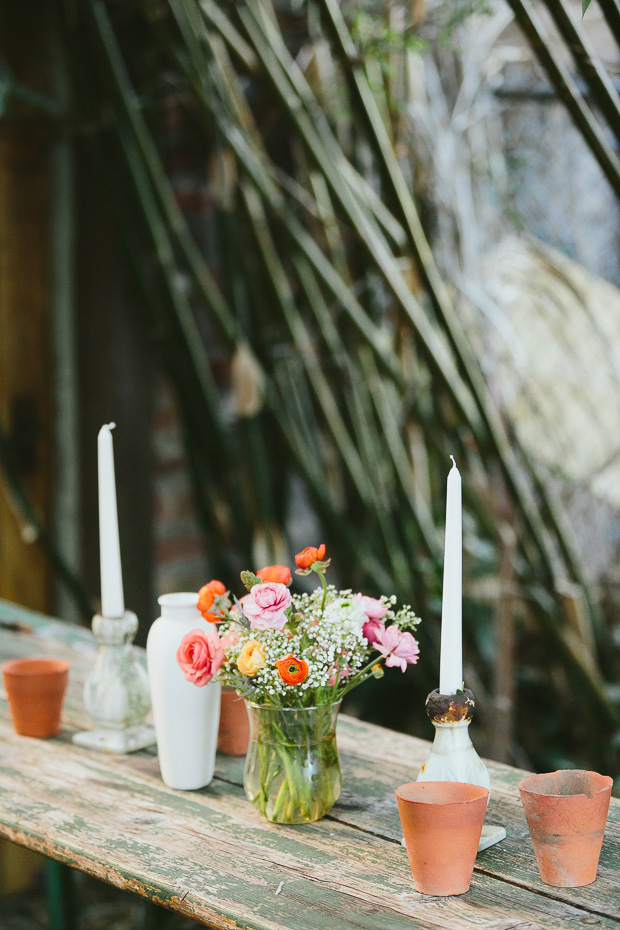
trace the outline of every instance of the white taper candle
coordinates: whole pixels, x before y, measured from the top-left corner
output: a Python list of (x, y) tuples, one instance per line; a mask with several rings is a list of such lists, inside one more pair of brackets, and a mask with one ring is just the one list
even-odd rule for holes
[(98, 434), (98, 473), (99, 507), (100, 563), (101, 587), (101, 613), (104, 618), (120, 618), (125, 613), (118, 526), (113, 445), (111, 430), (115, 427), (114, 423), (103, 425)]
[(448, 475), (442, 604), (440, 675), (439, 690), (441, 694), (454, 694), (463, 687), (462, 652), (462, 510), (461, 477), (452, 455), (453, 466)]

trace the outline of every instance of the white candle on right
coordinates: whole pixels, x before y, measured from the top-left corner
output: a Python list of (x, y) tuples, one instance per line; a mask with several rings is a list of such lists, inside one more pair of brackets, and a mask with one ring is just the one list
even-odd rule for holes
[(441, 645), (439, 693), (448, 695), (455, 693), (463, 688), (462, 650), (462, 504), (461, 477), (452, 455), (453, 466), (449, 473), (447, 483), (447, 497), (442, 604)]
[(112, 433), (115, 423), (103, 425), (98, 434), (98, 473), (101, 601), (101, 613), (104, 618), (121, 618), (125, 613), (119, 538)]

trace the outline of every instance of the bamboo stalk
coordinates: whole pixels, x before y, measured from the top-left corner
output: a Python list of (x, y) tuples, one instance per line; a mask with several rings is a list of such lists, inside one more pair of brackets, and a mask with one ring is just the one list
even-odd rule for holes
[(105, 6), (102, 0), (90, 0), (93, 14), (115, 88), (140, 150), (144, 162), (148, 169), (154, 191), (159, 201), (167, 223), (173, 231), (204, 298), (217, 317), (223, 331), (231, 341), (236, 342), (240, 335), (238, 326), (230, 309), (226, 304), (188, 228), (187, 223), (175, 199), (156, 148), (137, 101)]
[(247, 183), (242, 183), (241, 188), (249, 218), (254, 229), (256, 242), (262, 254), (280, 308), (307, 374), (308, 383), (316, 395), (333, 437), (363, 502), (369, 502), (371, 495), (371, 486), (363, 469), (355, 446), (351, 440), (330, 387), (320, 367), (309, 335), (295, 305), (288, 280), (272, 239), (262, 204), (254, 188)]
[[(413, 198), (405, 181), (358, 56), (340, 9), (335, 0), (321, 0), (333, 26), (342, 54), (349, 65), (361, 107), (364, 112), (381, 159), (408, 229), (410, 241), (424, 280), (460, 365), (503, 465), (509, 482), (523, 512), (531, 533), (551, 577), (554, 577), (556, 560), (551, 540), (540, 519), (533, 495), (513, 454), (502, 423), (471, 348), (440, 276), (420, 222)], [(571, 562), (573, 570), (577, 571), (575, 558)]]
[(574, 19), (562, 0), (545, 0), (546, 7), (549, 11), (558, 30), (572, 55), (578, 70), (590, 90), (594, 102), (603, 114), (620, 145), (620, 98), (608, 73), (591, 43), (584, 29)]
[(608, 142), (602, 130), (580, 92), (560, 56), (554, 52), (551, 40), (535, 10), (528, 0), (507, 0), (520, 27), (548, 77), (599, 164), (614, 192), (620, 199), (620, 162)]
[[(279, 49), (286, 64), (278, 62), (266, 43), (266, 36), (259, 32), (244, 10), (242, 18), (254, 47), (291, 117), (306, 141), (317, 162), (325, 172), (333, 191), (360, 235), (361, 242), (367, 247), (373, 261), (381, 272), (387, 285), (413, 324), (426, 349), (431, 365), (447, 386), (476, 435), (481, 436), (481, 425), (477, 410), (463, 384), (462, 378), (445, 346), (406, 284), (385, 239), (355, 198), (351, 195), (337, 166), (344, 157), (342, 153), (334, 161), (333, 148), (337, 144), (328, 127), (320, 138), (307, 114), (300, 110), (299, 99), (291, 95), (292, 88), (288, 82), (292, 75), (299, 81), (299, 73), (294, 61), (281, 45)], [(330, 138), (329, 146), (324, 144), (324, 138)]]
[[(387, 337), (374, 323), (314, 240), (305, 227), (290, 210), (270, 173), (261, 153), (248, 134), (244, 133), (212, 96), (208, 95), (196, 75), (190, 73), (188, 77), (200, 101), (214, 115), (220, 130), (237, 157), (240, 164), (262, 195), (271, 212), (285, 228), (295, 245), (308, 260), (325, 286), (329, 289), (376, 354), (380, 361), (396, 381), (402, 381), (402, 372), (398, 359), (390, 345)], [(229, 74), (216, 75), (218, 90), (227, 96), (233, 91)]]
[(599, 5), (602, 11), (610, 31), (616, 43), (620, 49), (620, 4), (619, 0), (599, 0)]

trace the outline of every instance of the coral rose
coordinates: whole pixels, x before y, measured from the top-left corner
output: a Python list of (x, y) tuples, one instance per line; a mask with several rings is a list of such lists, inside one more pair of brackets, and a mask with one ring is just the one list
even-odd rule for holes
[(310, 568), (316, 562), (320, 562), (324, 560), (326, 549), (325, 544), (322, 544), (318, 547), (305, 547), (302, 551), (295, 555), (295, 561), (298, 568), (305, 570)]
[(276, 582), (289, 586), (292, 580), (292, 575), (291, 571), (287, 566), (281, 565), (273, 565), (271, 566), (267, 566), (257, 571), (256, 574), (260, 578), (262, 582)]
[(285, 584), (270, 582), (254, 585), (243, 606), (244, 613), (249, 620), (252, 628), (260, 630), (282, 630), (287, 620), (285, 612), (292, 602), (291, 594)]
[(223, 663), (225, 656), (216, 628), (206, 633), (202, 630), (196, 629), (185, 635), (182, 640), (176, 654), (176, 659), (187, 680), (200, 687), (209, 683)]
[(298, 659), (291, 654), (275, 663), (280, 676), (287, 684), (294, 685), (302, 683), (306, 678), (308, 674), (308, 665), (303, 659)]
[(373, 645), (385, 658), (385, 665), (389, 667), (399, 666), (403, 673), (406, 669), (407, 664), (416, 664), (419, 656), (419, 646), (410, 632), (402, 632), (396, 625), (391, 625), (386, 629), (377, 632), (377, 639)]
[(213, 579), (199, 590), (198, 602), (197, 606), (206, 621), (216, 623), (222, 620), (223, 616), (220, 611), (220, 607), (216, 602), (216, 611), (210, 611), (215, 602), (227, 594), (227, 589), (221, 581)]
[(249, 640), (243, 646), (237, 660), (237, 667), (242, 674), (251, 677), (257, 674), (265, 665), (265, 659), (261, 645), (257, 640)]

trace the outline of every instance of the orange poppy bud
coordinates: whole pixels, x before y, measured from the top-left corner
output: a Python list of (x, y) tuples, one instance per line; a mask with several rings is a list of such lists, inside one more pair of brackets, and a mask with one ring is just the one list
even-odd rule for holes
[(325, 556), (326, 548), (325, 544), (321, 544), (320, 547), (307, 547), (295, 556), (295, 561), (298, 567), (302, 569), (309, 569), (313, 563), (323, 561)]
[(292, 575), (290, 570), (287, 566), (279, 565), (273, 565), (271, 566), (267, 566), (257, 571), (256, 574), (260, 578), (263, 583), (271, 582), (289, 585), (292, 580)]
[(308, 664), (303, 660), (298, 659), (291, 654), (275, 663), (281, 678), (288, 684), (294, 685), (302, 683), (306, 678), (308, 674)]
[(219, 613), (209, 612), (216, 598), (226, 594), (227, 590), (223, 583), (217, 580), (212, 580), (199, 590), (199, 594), (197, 607), (207, 621), (212, 622), (220, 622), (224, 617)]

